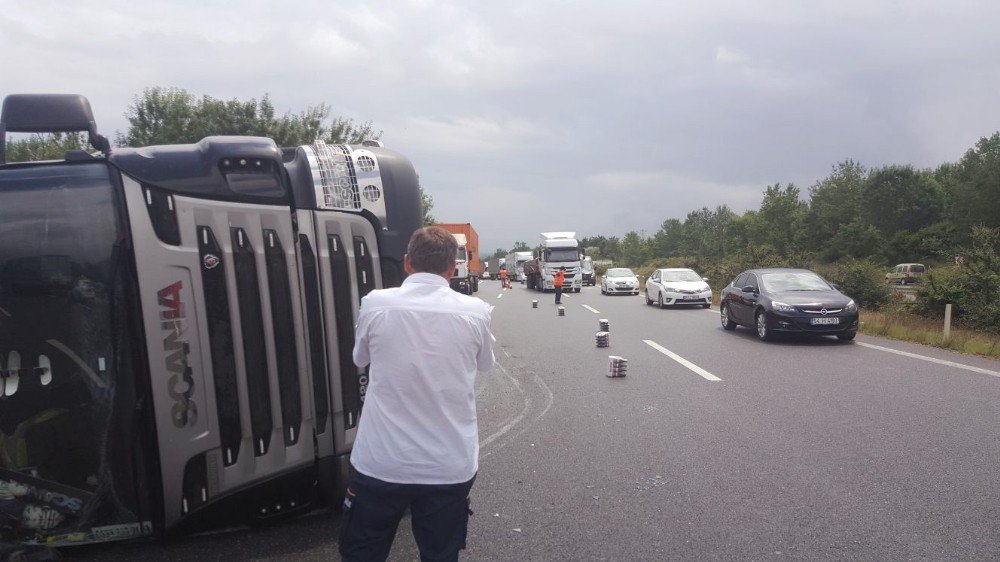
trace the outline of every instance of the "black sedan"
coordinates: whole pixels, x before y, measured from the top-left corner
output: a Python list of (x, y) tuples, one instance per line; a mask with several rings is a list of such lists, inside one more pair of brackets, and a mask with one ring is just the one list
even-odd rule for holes
[(858, 326), (858, 310), (855, 302), (817, 274), (807, 269), (752, 269), (739, 274), (721, 293), (720, 316), (722, 328), (733, 331), (738, 324), (755, 329), (758, 338), (764, 341), (770, 340), (776, 332), (836, 335), (842, 342), (854, 339)]

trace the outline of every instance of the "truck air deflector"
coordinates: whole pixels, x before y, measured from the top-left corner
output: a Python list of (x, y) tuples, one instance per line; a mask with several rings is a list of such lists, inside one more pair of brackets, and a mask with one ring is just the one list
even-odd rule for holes
[(302, 420), (301, 399), (298, 374), (299, 368), (296, 353), (296, 334), (293, 316), (287, 263), (282, 243), (277, 231), (264, 228), (263, 232), (271, 309), (272, 322), (274, 334), (279, 396), (281, 404), (282, 432), (286, 446), (294, 445), (299, 440)]
[(299, 247), (303, 274), (307, 324), (309, 334), (310, 354), (316, 422), (316, 433), (321, 434), (325, 431), (329, 413), (329, 402), (327, 386), (327, 370), (322, 319), (322, 306), (319, 289), (317, 260), (308, 236), (299, 234)]
[(182, 483), (181, 514), (187, 515), (208, 502), (209, 496), (208, 471), (205, 454), (199, 454), (189, 460), (186, 464), (184, 470)]
[(142, 184), (143, 195), (152, 225), (157, 238), (162, 242), (174, 246), (181, 245), (181, 239), (174, 199), (171, 193), (148, 184)]
[(267, 357), (255, 253), (247, 233), (241, 228), (231, 229), (238, 298), (243, 339), (246, 380), (248, 390), (254, 455), (259, 456), (265, 455), (269, 448), (273, 426), (270, 393), (267, 370)]
[(328, 235), (329, 248), (337, 331), (344, 422), (347, 429), (354, 428), (357, 424), (361, 408), (359, 372), (353, 361), (353, 351), (355, 332), (353, 319), (352, 290), (347, 252), (339, 235)]
[(354, 249), (358, 289), (359, 305), (362, 298), (375, 289), (375, 281), (374, 274), (373, 259), (367, 243), (363, 236), (354, 236)]
[(205, 226), (199, 226), (197, 234), (202, 267), (201, 272), (210, 344), (218, 422), (222, 449), (222, 460), (225, 467), (237, 463), (241, 445), (240, 407), (237, 386), (237, 374), (235, 362), (230, 308), (227, 287), (224, 254), (211, 229)]

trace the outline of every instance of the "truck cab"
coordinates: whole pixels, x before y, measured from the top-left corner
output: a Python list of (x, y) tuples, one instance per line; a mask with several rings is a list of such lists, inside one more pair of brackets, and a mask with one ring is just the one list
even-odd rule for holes
[[(281, 147), (264, 137), (213, 136), (192, 144), (113, 149), (97, 131), (89, 102), (81, 95), (7, 95), (0, 118), (0, 538), (6, 542), (59, 546), (164, 535), (223, 523), (260, 522), (309, 509), (322, 502), (339, 505), (368, 384), (368, 373), (352, 363), (354, 328), (361, 299), (372, 290), (401, 283), (406, 243), (421, 221), (418, 179), (410, 161), (378, 144)], [(72, 151), (62, 160), (6, 163), (3, 150), (7, 132), (53, 133), (86, 131), (96, 152)]]
[(593, 266), (593, 259), (589, 256), (583, 256), (580, 263), (581, 271), (581, 281), (582, 285), (587, 285), (594, 286), (596, 283), (596, 278)]
[(467, 246), (467, 237), (463, 234), (457, 234), (453, 233), (452, 235), (455, 239), (458, 246), (456, 254), (456, 268), (453, 276), (450, 282), (452, 289), (465, 294), (470, 295), (475, 291), (474, 281), (470, 274), (470, 258)]
[[(565, 268), (565, 281), (563, 287), (564, 291), (580, 292), (582, 285), (581, 263), (578, 242), (575, 232), (547, 232), (541, 234), (541, 247), (534, 256), (537, 267), (537, 272), (531, 274), (526, 282), (528, 287), (541, 291), (554, 290), (554, 273), (561, 268)], [(530, 268), (533, 272), (536, 268)]]

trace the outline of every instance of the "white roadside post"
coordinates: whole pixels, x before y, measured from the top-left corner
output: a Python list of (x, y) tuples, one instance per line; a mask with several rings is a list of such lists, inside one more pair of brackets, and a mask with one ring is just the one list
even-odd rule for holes
[(944, 333), (943, 331), (944, 342), (948, 342), (950, 339), (951, 324), (952, 310), (952, 303), (945, 304)]

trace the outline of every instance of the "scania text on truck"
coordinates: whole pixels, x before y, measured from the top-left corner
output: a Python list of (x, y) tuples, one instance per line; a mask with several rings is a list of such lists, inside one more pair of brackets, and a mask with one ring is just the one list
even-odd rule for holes
[(565, 274), (564, 291), (580, 292), (582, 283), (581, 266), (579, 247), (575, 232), (547, 232), (541, 234), (541, 247), (534, 254), (534, 259), (528, 261), (523, 264), (526, 280), (526, 287), (542, 291), (554, 290), (554, 273), (561, 267), (565, 268)]
[[(312, 145), (281, 149), (269, 138), (211, 136), (195, 144), (113, 149), (97, 132), (89, 102), (80, 95), (7, 95), (0, 118), (0, 522), (2, 541), (55, 546), (157, 536), (238, 519), (262, 521), (306, 510), (320, 501), (340, 503), (368, 380), (352, 361), (355, 320), (361, 298), (374, 289), (400, 284), (406, 243), (421, 221), (417, 176), (408, 160), (374, 141), (354, 146)], [(85, 130), (97, 152), (72, 151), (59, 161), (6, 163), (2, 156), (7, 132), (53, 133)]]
[(508, 274), (511, 281), (516, 281), (525, 282), (525, 276), (523, 266), (525, 262), (533, 258), (532, 252), (528, 251), (510, 252), (506, 258), (506, 262), (508, 265)]
[(456, 270), (451, 282), (451, 287), (455, 290), (470, 295), (479, 290), (479, 281), (483, 275), (483, 266), (479, 258), (479, 238), (477, 232), (470, 223), (440, 223), (435, 225), (453, 234), (459, 247), (456, 259)]

